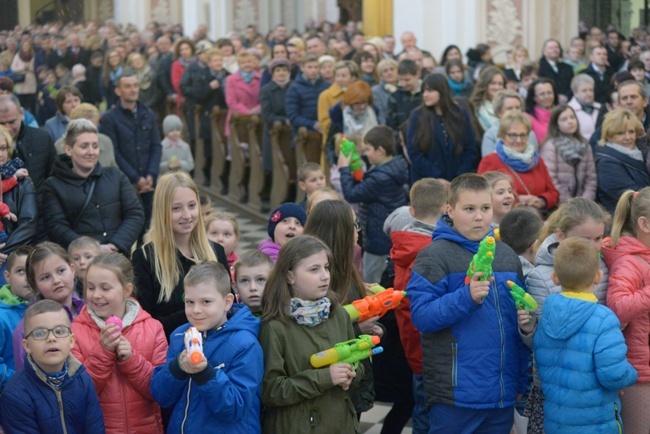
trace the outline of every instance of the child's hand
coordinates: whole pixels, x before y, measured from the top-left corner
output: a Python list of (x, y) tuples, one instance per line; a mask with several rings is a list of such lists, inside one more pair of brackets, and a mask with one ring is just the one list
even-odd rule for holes
[(103, 347), (112, 352), (116, 351), (119, 342), (121, 337), (121, 333), (119, 327), (113, 324), (105, 325), (100, 331), (100, 342)]
[(346, 157), (343, 152), (339, 152), (338, 161), (338, 166), (341, 167), (347, 167), (350, 165), (351, 157), (352, 156), (350, 153), (350, 155)]
[(485, 281), (479, 281), (479, 279), (483, 277), (484, 273), (480, 272), (476, 272), (472, 278), (469, 286), (471, 298), (478, 304), (482, 304), (485, 298), (489, 294), (490, 286), (494, 279), (495, 278), (491, 278)]
[(517, 312), (519, 328), (528, 335), (534, 330), (536, 322), (536, 316), (531, 314), (529, 311), (523, 310), (518, 310)]
[(183, 352), (179, 356), (178, 362), (181, 369), (185, 372), (191, 375), (196, 374), (206, 369), (207, 365), (207, 360), (204, 356), (199, 364), (192, 363), (187, 355), (187, 350), (183, 350)]
[(331, 364), (329, 369), (333, 384), (336, 385), (341, 385), (346, 391), (349, 386), (352, 380), (356, 374), (351, 365), (346, 363), (339, 363), (335, 364)]
[(116, 350), (119, 361), (124, 361), (129, 360), (132, 356), (132, 348), (130, 343), (125, 337), (120, 335)]
[(376, 325), (376, 323), (379, 318), (379, 316), (374, 316), (376, 317), (369, 318), (369, 319), (359, 323), (358, 324), (362, 334), (372, 334), (373, 330)]
[(352, 368), (348, 374), (348, 380), (341, 384), (342, 389), (348, 391), (352, 382), (356, 376), (356, 371), (353, 369)]
[(23, 168), (21, 168), (16, 171), (14, 176), (19, 180), (29, 176), (27, 169)]

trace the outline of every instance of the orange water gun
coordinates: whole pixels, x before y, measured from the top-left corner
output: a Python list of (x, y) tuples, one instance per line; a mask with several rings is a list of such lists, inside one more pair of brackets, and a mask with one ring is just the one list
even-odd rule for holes
[(406, 295), (406, 291), (397, 291), (392, 288), (390, 288), (374, 294), (367, 296), (362, 299), (354, 301), (350, 304), (343, 306), (353, 320), (358, 320), (358, 322), (362, 322), (376, 316), (382, 317), (389, 311), (397, 307), (398, 305)]

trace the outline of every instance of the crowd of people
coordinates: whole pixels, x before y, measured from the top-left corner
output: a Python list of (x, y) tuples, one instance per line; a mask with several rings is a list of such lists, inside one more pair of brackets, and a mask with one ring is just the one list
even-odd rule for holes
[[(625, 37), (615, 27), (583, 29), (565, 51), (556, 39), (544, 41), (541, 59), (531, 60), (527, 47), (514, 46), (505, 65), (496, 65), (486, 43), (466, 50), (450, 44), (439, 58), (419, 46), (412, 32), (399, 35), (403, 52), (395, 53), (395, 36), (367, 37), (356, 22), (343, 27), (326, 23), (299, 33), (280, 24), (264, 37), (253, 27), (211, 42), (203, 25), (186, 38), (180, 26), (151, 23), (143, 30), (108, 22), (83, 25), (53, 23), (0, 32), (0, 257), (2, 286), (0, 290), (0, 424), (5, 432), (169, 433), (215, 431), (244, 433), (359, 432), (359, 417), (377, 401), (393, 402), (381, 433), (399, 433), (411, 418), (414, 433), (510, 433), (516, 412), (528, 419), (528, 433), (650, 433), (649, 300), (645, 283), (650, 267), (650, 106), (650, 34), (641, 26)], [(301, 203), (284, 202), (268, 214), (268, 235), (255, 251), (240, 251), (240, 227), (234, 214), (214, 211), (209, 197), (192, 178), (200, 169), (205, 186), (213, 185), (212, 109), (227, 111), (224, 141), (228, 144), (232, 117), (259, 116), (264, 124), (262, 165), (266, 182), (260, 198), (268, 203), (273, 169), (271, 131), (280, 124), (291, 128), (292, 140), (313, 132), (321, 143), (320, 161), (306, 162), (289, 175), (305, 196)], [(385, 352), (374, 357), (315, 368), (311, 356), (343, 342), (366, 342), (372, 337), (380, 340)], [(389, 314), (352, 321), (344, 305), (381, 294), (386, 287), (408, 295)], [(489, 268), (472, 269), (486, 242), (495, 245)], [(230, 160), (221, 175), (222, 195), (228, 192)], [(195, 167), (198, 138), (204, 143), (202, 167)], [(513, 297), (519, 285), (535, 303)], [(199, 358), (194, 340), (188, 330), (202, 337)], [(338, 360), (349, 360), (337, 345)]]

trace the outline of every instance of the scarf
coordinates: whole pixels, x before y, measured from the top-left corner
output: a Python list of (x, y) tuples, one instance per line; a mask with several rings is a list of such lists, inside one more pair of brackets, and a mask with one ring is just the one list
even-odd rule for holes
[(254, 72), (253, 70), (249, 71), (250, 72), (245, 72), (241, 70), (238, 71), (244, 82), (247, 83), (247, 84), (251, 82), (253, 78)]
[(178, 59), (179, 64), (184, 68), (185, 68), (196, 61), (197, 60), (196, 56), (192, 56), (188, 58), (180, 57)]
[(33, 359), (31, 356), (29, 356), (36, 367), (45, 375), (47, 384), (57, 391), (61, 391), (62, 389), (63, 383), (68, 372), (68, 368), (67, 359), (64, 363), (62, 371), (53, 374), (45, 372)]
[(283, 89), (288, 85), (290, 81), (290, 77), (285, 80), (281, 82), (275, 81), (274, 79), (274, 81), (279, 87)]
[(557, 152), (564, 161), (569, 165), (576, 166), (581, 161), (587, 150), (588, 144), (574, 138), (563, 135), (561, 135), (553, 139), (553, 144), (555, 147)]
[(595, 109), (595, 107), (593, 103), (592, 104), (588, 104), (584, 103), (578, 99), (576, 97), (576, 100), (580, 105), (584, 112), (585, 111), (587, 114), (591, 115)]
[(297, 324), (306, 326), (307, 327), (314, 327), (326, 321), (329, 316), (331, 304), (330, 300), (326, 297), (316, 300), (305, 300), (295, 297), (291, 298), (290, 315)]
[(10, 160), (4, 164), (0, 165), (0, 174), (3, 179), (7, 179), (11, 177), (15, 174), (17, 170), (25, 167), (24, 162), (19, 158), (15, 158)]
[(117, 81), (121, 76), (123, 71), (123, 67), (120, 65), (117, 69), (113, 71), (109, 71), (109, 78), (111, 82), (115, 85)]
[(149, 65), (145, 63), (145, 65), (140, 71), (136, 70), (136, 77), (138, 81), (139, 88), (143, 90), (148, 90), (152, 85), (155, 78)]
[(343, 131), (345, 136), (350, 137), (357, 133), (362, 137), (364, 137), (368, 130), (378, 125), (377, 117), (372, 106), (368, 105), (364, 111), (360, 113), (354, 111), (350, 105), (343, 108)]
[(608, 142), (604, 145), (609, 147), (635, 160), (643, 162), (644, 161), (642, 151), (637, 148), (629, 149), (620, 145)]
[(524, 151), (525, 152), (519, 152), (504, 145), (502, 140), (497, 141), (496, 149), (497, 153), (503, 162), (517, 172), (528, 172), (536, 168), (538, 163), (539, 157), (537, 153), (536, 153), (532, 144), (528, 143)]
[(457, 96), (462, 93), (465, 89), (467, 85), (465, 78), (463, 78), (463, 81), (459, 83), (452, 80), (451, 78), (447, 77), (448, 82), (451, 89), (454, 95)]

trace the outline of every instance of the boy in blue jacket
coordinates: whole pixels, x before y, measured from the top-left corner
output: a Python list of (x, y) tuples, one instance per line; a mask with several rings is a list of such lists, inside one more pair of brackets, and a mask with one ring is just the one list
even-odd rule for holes
[[(603, 276), (599, 268), (599, 254), (592, 241), (577, 237), (564, 240), (555, 251), (553, 282), (562, 287), (562, 293), (548, 296), (544, 305), (544, 310), (534, 337), (534, 352), (545, 398), (544, 409), (544, 431), (558, 434), (593, 433), (612, 434), (624, 432), (620, 416), (621, 406), (617, 392), (637, 382), (637, 372), (626, 359), (627, 349), (619, 320), (609, 308), (598, 304), (593, 291)], [(535, 330), (534, 317), (525, 311), (518, 311), (521, 331), (531, 333)]]
[(103, 416), (92, 380), (86, 372), (84, 367), (70, 352), (76, 338), (71, 332), (71, 323), (67, 312), (60, 303), (50, 300), (42, 300), (29, 307), (24, 316), (24, 337), (22, 344), (27, 354), (24, 369), (15, 374), (9, 381), (0, 398), (0, 423), (6, 434), (74, 433), (97, 434), (105, 433)]
[[(192, 267), (184, 279), (184, 289), (185, 311), (190, 324), (182, 325), (172, 333), (167, 354), (167, 364), (156, 367), (151, 382), (151, 395), (164, 408), (174, 408), (166, 433), (197, 433), (206, 431), (249, 434), (261, 432), (260, 407), (261, 385), (264, 372), (262, 350), (258, 340), (259, 322), (244, 305), (233, 304), (234, 297), (230, 291), (230, 276), (223, 266), (215, 262), (206, 262)], [(191, 363), (184, 345), (184, 334), (192, 325), (203, 335), (203, 358), (199, 364)]]
[(407, 288), (411, 306), (412, 322), (422, 335), (424, 385), (429, 413), (431, 433), (453, 434), (483, 432), (497, 434), (509, 434), (512, 427), (517, 394), (526, 392), (528, 352), (519, 335), (515, 305), (506, 281), (511, 280), (520, 285), (523, 279), (519, 257), (506, 245), (497, 240), (493, 265), (493, 276), (485, 281), (479, 280), (484, 273), (476, 272), (470, 282), (466, 283), (467, 270), (481, 240), (492, 233), (490, 226), (493, 214), (490, 183), (483, 177), (475, 174), (464, 174), (454, 179), (449, 188), (446, 212), (439, 220), (433, 233), (433, 242), (416, 257)]

